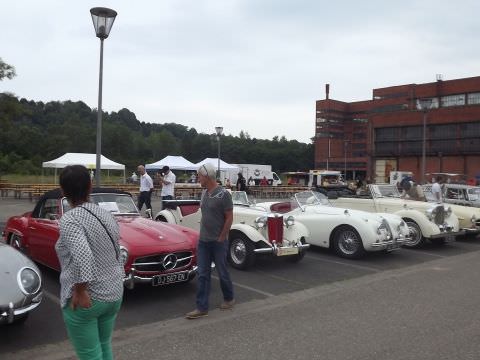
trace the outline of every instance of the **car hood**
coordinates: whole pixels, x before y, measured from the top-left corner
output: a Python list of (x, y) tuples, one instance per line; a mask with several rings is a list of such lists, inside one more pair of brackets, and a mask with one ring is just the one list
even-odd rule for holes
[(121, 243), (131, 249), (133, 248), (148, 247), (153, 250), (162, 248), (181, 249), (190, 248), (197, 245), (193, 243), (193, 239), (198, 239), (198, 234), (193, 230), (183, 227), (171, 224), (163, 223), (140, 217), (132, 217), (120, 216), (116, 218), (120, 227)]
[(33, 268), (40, 274), (40, 273), (36, 265), (20, 252), (9, 246), (4, 244), (0, 244), (0, 282), (2, 289), (0, 292), (0, 307), (6, 305), (10, 302), (17, 303), (23, 296), (19, 288), (17, 281), (17, 276), (20, 269), (26, 266)]

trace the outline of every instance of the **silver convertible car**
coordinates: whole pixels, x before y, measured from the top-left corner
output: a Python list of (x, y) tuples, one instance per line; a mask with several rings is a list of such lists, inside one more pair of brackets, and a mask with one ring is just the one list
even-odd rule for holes
[(12, 247), (0, 242), (0, 324), (9, 324), (15, 322), (21, 322), (27, 319), (29, 312), (36, 308), (40, 304), (42, 299), (41, 278), (40, 272), (37, 266), (28, 258), (20, 252)]

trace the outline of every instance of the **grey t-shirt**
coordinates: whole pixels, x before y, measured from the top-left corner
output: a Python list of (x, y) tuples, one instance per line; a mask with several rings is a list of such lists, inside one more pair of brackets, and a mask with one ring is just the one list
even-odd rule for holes
[(219, 186), (210, 193), (206, 190), (203, 191), (200, 205), (202, 214), (199, 240), (207, 242), (217, 241), (224, 225), (225, 221), (225, 212), (233, 208), (232, 198), (230, 192)]

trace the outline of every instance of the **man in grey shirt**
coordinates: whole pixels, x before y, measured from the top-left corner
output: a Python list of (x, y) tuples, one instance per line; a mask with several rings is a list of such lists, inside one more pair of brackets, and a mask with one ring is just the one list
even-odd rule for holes
[(210, 164), (204, 164), (198, 170), (198, 177), (200, 184), (207, 189), (203, 191), (201, 201), (201, 208), (202, 214), (197, 252), (198, 278), (198, 285), (196, 299), (196, 309), (186, 314), (186, 318), (190, 319), (194, 319), (208, 315), (209, 304), (208, 304), (210, 288), (211, 274), (211, 263), (214, 262), (220, 279), (220, 284), (223, 295), (223, 302), (220, 306), (220, 309), (225, 310), (232, 309), (235, 303), (233, 291), (233, 285), (227, 269), (226, 258), (226, 253), (228, 246), (228, 235), (233, 219), (233, 207), (232, 198), (230, 192), (217, 184), (216, 179), (214, 166)]

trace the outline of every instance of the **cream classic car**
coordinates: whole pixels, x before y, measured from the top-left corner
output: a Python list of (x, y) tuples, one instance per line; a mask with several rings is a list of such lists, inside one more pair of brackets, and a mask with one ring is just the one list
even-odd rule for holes
[[(458, 217), (460, 225), (460, 229), (464, 230), (467, 235), (471, 234), (475, 235), (480, 233), (480, 187), (461, 184), (446, 183), (442, 185), (442, 190), (443, 202), (447, 203), (451, 208), (454, 214)], [(427, 185), (423, 185), (423, 191), (428, 202), (437, 202), (431, 191), (431, 184)]]
[(450, 207), (443, 204), (437, 204), (419, 201), (410, 200), (402, 198), (396, 186), (387, 184), (383, 185), (371, 184), (367, 188), (367, 194), (360, 196), (356, 196), (335, 198), (335, 196), (329, 196), (330, 202), (335, 206), (361, 210), (375, 213), (379, 212), (399, 215), (406, 223), (410, 230), (411, 239), (404, 245), (408, 247), (417, 247), (423, 244), (427, 238), (434, 243), (444, 243), (450, 241), (454, 241), (456, 236), (465, 233), (460, 229), (459, 220)]
[(397, 249), (408, 240), (409, 230), (406, 224), (399, 216), (390, 214), (372, 214), (368, 212), (334, 207), (329, 202), (326, 196), (321, 193), (310, 191), (296, 193), (292, 201), (282, 202), (266, 202), (257, 204), (258, 207), (262, 207), (271, 211), (281, 213), (286, 217), (292, 216), (306, 226), (310, 232), (309, 243), (313, 245), (334, 249), (339, 256), (347, 258), (360, 258), (368, 251), (377, 251), (382, 250), (391, 251)]
[[(258, 254), (269, 254), (279, 257), (285, 257), (293, 261), (299, 261), (303, 258), (308, 247), (307, 240), (309, 236), (308, 228), (295, 220), (294, 216), (285, 216), (265, 210), (249, 203), (248, 198), (245, 192), (232, 192), (232, 199), (234, 204), (233, 213), (233, 223), (229, 235), (229, 247), (227, 255), (227, 259), (232, 266), (239, 269), (246, 269), (253, 265)], [(201, 217), (200, 200), (171, 200), (165, 202), (166, 207), (154, 216), (155, 220), (176, 224), (199, 230)]]

